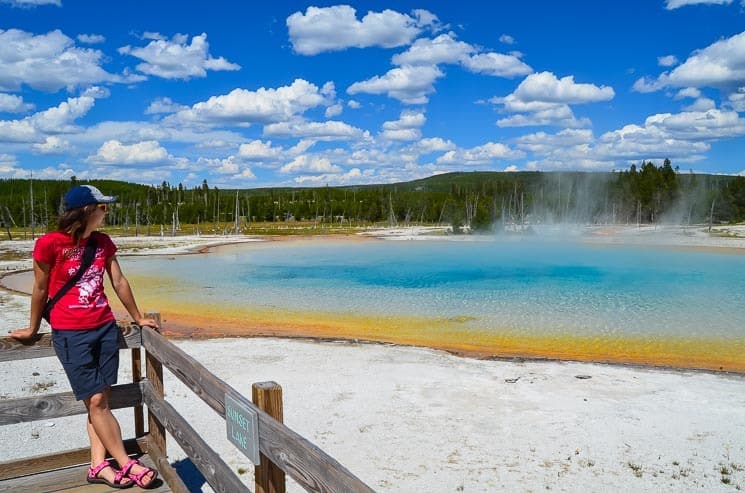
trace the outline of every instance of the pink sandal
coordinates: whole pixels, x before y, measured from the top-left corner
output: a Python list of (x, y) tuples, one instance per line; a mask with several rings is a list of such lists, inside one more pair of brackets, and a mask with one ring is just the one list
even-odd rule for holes
[[(106, 459), (95, 467), (89, 468), (87, 475), (87, 483), (104, 484), (112, 488), (123, 489), (132, 487), (135, 483), (131, 478), (127, 477), (124, 470), (115, 470), (108, 461)], [(108, 467), (112, 468), (116, 473), (113, 483), (103, 478), (99, 477), (99, 472)], [(124, 478), (131, 479), (125, 483), (121, 483)]]
[[(158, 472), (154, 469), (145, 466), (136, 459), (130, 459), (122, 468), (120, 472), (125, 475), (141, 488), (146, 489), (155, 487), (155, 480), (158, 476)], [(134, 465), (139, 465), (144, 468), (142, 472), (138, 474), (134, 474), (129, 472)], [(143, 484), (143, 479), (150, 473), (152, 473), (150, 480), (147, 484)]]

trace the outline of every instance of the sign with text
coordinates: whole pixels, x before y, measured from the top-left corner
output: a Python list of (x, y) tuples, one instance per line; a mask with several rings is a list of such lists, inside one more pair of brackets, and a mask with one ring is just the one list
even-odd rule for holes
[(225, 415), (227, 431), (227, 438), (233, 444), (256, 465), (260, 465), (259, 446), (258, 423), (258, 416), (256, 412), (225, 394)]

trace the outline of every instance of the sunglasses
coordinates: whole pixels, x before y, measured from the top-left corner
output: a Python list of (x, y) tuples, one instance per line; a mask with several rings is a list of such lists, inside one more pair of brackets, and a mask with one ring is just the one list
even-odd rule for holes
[(97, 204), (97, 208), (101, 209), (104, 213), (107, 213), (109, 210), (109, 205), (105, 203), (99, 203), (101, 204)]

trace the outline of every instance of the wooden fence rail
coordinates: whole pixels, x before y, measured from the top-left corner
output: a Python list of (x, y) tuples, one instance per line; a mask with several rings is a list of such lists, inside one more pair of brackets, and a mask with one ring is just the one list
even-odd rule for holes
[[(45, 394), (24, 398), (0, 400), (0, 426), (5, 425), (41, 420), (45, 420), (88, 413), (82, 401), (77, 401), (72, 392), (53, 394)], [(139, 382), (112, 386), (109, 403), (112, 409), (118, 409), (132, 407), (142, 403), (142, 393)]]
[[(15, 339), (7, 336), (0, 338), (0, 362), (20, 360), (56, 356), (51, 343), (51, 334), (42, 334), (31, 344), (22, 343)], [(136, 348), (141, 346), (141, 330), (137, 325), (131, 324), (119, 326), (121, 334), (119, 342), (120, 344), (120, 349)]]
[(143, 330), (143, 345), (146, 351), (152, 354), (160, 361), (178, 378), (224, 419), (225, 415), (224, 403), (226, 394), (244, 406), (257, 412), (259, 419), (259, 448), (262, 453), (308, 491), (335, 492), (373, 492), (371, 489), (335, 460), (304, 438), (273, 418), (212, 373), (198, 362), (155, 331)]
[[(205, 443), (197, 432), (164, 398), (162, 366), (167, 368), (224, 420), (226, 396), (258, 414), (258, 444), (261, 455), (261, 480), (274, 481), (272, 487), (257, 485), (257, 491), (284, 491), (284, 472), (308, 491), (357, 493), (373, 491), (338, 462), (312, 443), (290, 429), (281, 422), (281, 392), (278, 403), (274, 403), (275, 411), (279, 408), (278, 421), (261, 408), (271, 409), (270, 405), (258, 406), (242, 395), (156, 331), (149, 328), (141, 329), (134, 325), (121, 325), (120, 348), (132, 350), (133, 382), (111, 387), (111, 408), (133, 408), (136, 438), (124, 441), (128, 452), (134, 454), (148, 453), (173, 492), (189, 492), (188, 488), (166, 458), (166, 430), (176, 441), (216, 492), (243, 492), (249, 490), (218, 454)], [(0, 400), (0, 426), (38, 420), (45, 420), (86, 413), (86, 408), (69, 392), (12, 399)], [(13, 488), (17, 477), (85, 463), (89, 457), (88, 448), (0, 463), (0, 492)], [(54, 356), (50, 335), (43, 335), (33, 344), (23, 344), (9, 337), (0, 337), (0, 362)], [(142, 378), (140, 347), (145, 350), (146, 378)], [(148, 409), (148, 433), (144, 432), (143, 405)]]

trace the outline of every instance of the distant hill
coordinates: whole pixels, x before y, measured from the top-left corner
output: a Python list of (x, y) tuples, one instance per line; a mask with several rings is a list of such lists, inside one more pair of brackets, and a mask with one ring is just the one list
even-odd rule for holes
[[(611, 223), (700, 222), (704, 221), (729, 222), (745, 220), (745, 177), (679, 173), (667, 160), (661, 167), (646, 161), (623, 172), (486, 172), (482, 171), (447, 173), (402, 183), (321, 187), (276, 187), (245, 189), (219, 189), (206, 183), (190, 188), (165, 182), (155, 185), (144, 185), (111, 180), (67, 181), (0, 179), (0, 221), (18, 226), (53, 224), (60, 210), (62, 196), (73, 183), (92, 184), (106, 193), (120, 197), (110, 216), (112, 224), (157, 224), (259, 221), (311, 220), (324, 222), (375, 223), (444, 223), (481, 229), (554, 221), (585, 223)], [(33, 187), (33, 217), (31, 195)]]

